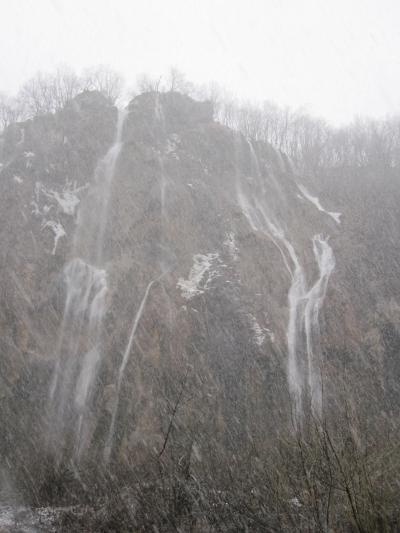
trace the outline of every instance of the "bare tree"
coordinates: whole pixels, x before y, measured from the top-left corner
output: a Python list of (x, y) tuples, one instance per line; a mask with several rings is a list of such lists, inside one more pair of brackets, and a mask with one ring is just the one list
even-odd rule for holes
[(0, 93), (0, 131), (4, 129), (11, 124), (23, 119), (24, 118), (23, 109), (19, 102), (16, 98), (10, 97), (3, 93)]
[(50, 77), (42, 72), (38, 72), (35, 76), (26, 81), (22, 86), (19, 92), (18, 97), (29, 115), (32, 116), (48, 113), (54, 111), (54, 98), (52, 85)]
[(85, 70), (83, 74), (82, 87), (86, 90), (96, 90), (100, 92), (113, 104), (116, 102), (121, 95), (124, 83), (122, 76), (114, 70), (101, 64), (100, 66), (90, 68)]
[(54, 112), (63, 107), (68, 101), (72, 99), (80, 92), (84, 90), (96, 90), (102, 92), (113, 104), (121, 94), (123, 85), (122, 77), (116, 72), (106, 67), (94, 67), (85, 71), (84, 75), (80, 78), (75, 72), (66, 66), (57, 68), (56, 72), (51, 74), (39, 72), (22, 85), (18, 95), (18, 99), (26, 111), (28, 116), (34, 116)]
[(174, 91), (189, 95), (193, 93), (194, 87), (192, 83), (188, 81), (184, 73), (175, 67), (171, 67), (168, 72), (166, 79), (166, 86), (168, 91), (174, 92)]
[(66, 103), (68, 101), (74, 98), (78, 93), (82, 91), (83, 83), (76, 73), (68, 67), (59, 67), (55, 73), (51, 78), (51, 82), (53, 87), (54, 107), (56, 109), (62, 108)]
[(18, 94), (18, 98), (29, 116), (34, 116), (42, 114), (50, 113), (62, 108), (66, 102), (74, 97), (82, 90), (82, 86), (78, 77), (72, 70), (67, 67), (59, 67), (55, 73), (50, 74), (39, 72), (33, 77), (23, 84)]
[(156, 78), (144, 73), (139, 75), (136, 81), (136, 86), (139, 93), (154, 92), (162, 92), (163, 90), (162, 81), (162, 77)]

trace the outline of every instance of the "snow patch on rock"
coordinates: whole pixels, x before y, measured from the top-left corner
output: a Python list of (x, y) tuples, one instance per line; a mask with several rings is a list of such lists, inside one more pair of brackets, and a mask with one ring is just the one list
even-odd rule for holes
[(232, 232), (230, 232), (226, 234), (226, 238), (224, 242), (223, 241), (223, 245), (227, 248), (228, 252), (232, 259), (236, 261), (238, 258), (238, 248), (236, 244), (235, 234)]
[(171, 154), (172, 157), (179, 160), (179, 157), (176, 151), (179, 146), (181, 142), (179, 135), (175, 134), (173, 134), (167, 139), (166, 144), (165, 153), (167, 154)]
[(211, 253), (207, 254), (197, 254), (193, 256), (193, 265), (189, 273), (188, 279), (179, 278), (176, 286), (180, 289), (183, 297), (188, 300), (199, 294), (203, 294), (208, 287), (212, 279), (214, 279), (218, 274), (218, 268), (221, 262), (218, 253)]
[(88, 185), (77, 187), (75, 182), (74, 184), (68, 182), (60, 193), (54, 190), (49, 189), (49, 190), (43, 187), (42, 188), (43, 193), (49, 198), (55, 199), (62, 211), (66, 214), (72, 216), (75, 214), (75, 211), (80, 202), (80, 199), (78, 195), (81, 191), (86, 189)]
[(268, 334), (271, 341), (274, 342), (274, 334), (267, 328), (261, 327), (257, 320), (255, 316), (250, 314), (249, 316), (250, 320), (250, 324), (254, 334), (253, 338), (255, 343), (260, 347), (262, 346)]
[(33, 152), (27, 151), (29, 152), (24, 152), (24, 156), (26, 159), (26, 169), (30, 169), (32, 166), (32, 160), (35, 156), (35, 153)]
[(87, 188), (88, 184), (78, 187), (75, 182), (73, 183), (67, 181), (63, 189), (59, 192), (53, 189), (48, 189), (40, 182), (36, 182), (35, 187), (35, 201), (31, 203), (35, 208), (35, 214), (40, 214), (38, 212), (39, 198), (41, 194), (47, 198), (55, 201), (56, 205), (60, 208), (62, 212), (70, 216), (74, 216), (76, 209), (80, 202), (79, 193)]
[(42, 229), (49, 228), (53, 231), (54, 237), (54, 245), (51, 254), (55, 255), (56, 250), (59, 239), (66, 235), (66, 233), (62, 225), (58, 222), (50, 220), (51, 221), (47, 221), (42, 225)]

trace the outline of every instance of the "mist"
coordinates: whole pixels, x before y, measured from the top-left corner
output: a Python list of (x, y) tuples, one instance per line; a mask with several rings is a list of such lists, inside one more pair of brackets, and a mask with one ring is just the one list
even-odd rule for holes
[(237, 532), (394, 532), (399, 529), (398, 486), (399, 482), (400, 328), (400, 194), (399, 35), (395, 25), (400, 8), (396, 2), (238, 2), (76, 2), (3, 2), (4, 25), (0, 38), (2, 48), (0, 98), (0, 530), (6, 532)]

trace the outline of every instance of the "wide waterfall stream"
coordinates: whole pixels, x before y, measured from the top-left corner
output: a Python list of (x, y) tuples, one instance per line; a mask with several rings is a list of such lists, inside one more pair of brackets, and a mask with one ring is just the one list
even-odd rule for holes
[[(238, 203), (253, 230), (265, 233), (279, 251), (291, 281), (288, 294), (289, 317), (287, 327), (287, 377), (289, 389), (294, 403), (296, 419), (299, 423), (305, 408), (304, 402), (309, 400), (312, 410), (317, 414), (321, 414), (322, 406), (322, 390), (319, 341), (319, 312), (324, 300), (328, 283), (335, 266), (335, 259), (327, 237), (317, 234), (312, 237), (313, 252), (318, 268), (318, 278), (310, 288), (307, 287), (306, 275), (293, 245), (286, 236), (279, 222), (273, 217), (268, 195), (265, 185), (265, 179), (261, 175), (259, 162), (251, 141), (248, 141), (252, 172), (251, 178), (257, 180), (250, 184), (238, 181), (236, 187)], [(270, 180), (276, 188), (278, 182), (274, 176)]]
[(61, 453), (66, 444), (73, 445), (77, 459), (89, 443), (90, 433), (90, 400), (102, 356), (101, 342), (102, 322), (106, 308), (107, 288), (107, 274), (103, 259), (104, 238), (107, 220), (111, 184), (122, 145), (122, 134), (126, 112), (119, 111), (115, 140), (108, 152), (99, 162), (96, 169), (93, 184), (85, 203), (80, 207), (72, 252), (72, 258), (64, 267), (64, 279), (66, 299), (57, 352), (57, 360), (49, 396), (49, 431), (51, 445)]

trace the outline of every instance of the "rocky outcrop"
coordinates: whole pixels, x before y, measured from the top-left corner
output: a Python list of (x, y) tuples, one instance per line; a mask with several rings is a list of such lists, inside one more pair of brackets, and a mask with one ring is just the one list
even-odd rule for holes
[[(371, 400), (389, 413), (398, 406), (399, 284), (396, 274), (399, 258), (398, 169), (327, 172), (316, 177), (298, 175), (285, 156), (264, 143), (254, 143), (213, 121), (212, 107), (176, 93), (140, 95), (129, 104), (121, 134), (121, 148), (113, 169), (104, 234), (101, 269), (107, 274), (106, 309), (101, 321), (101, 356), (84, 412), (79, 412), (73, 400), (79, 369), (63, 377), (71, 401), (59, 415), (66, 418), (67, 438), (53, 431), (51, 384), (61, 355), (59, 344), (66, 311), (65, 265), (85, 254), (88, 238), (76, 247), (77, 230), (89, 212), (92, 227), (103, 224), (93, 202), (98, 164), (113, 144), (118, 112), (98, 93), (82, 93), (58, 113), (8, 127), (3, 136), (0, 187), (2, 365), (0, 373), (3, 471), (9, 478), (16, 467), (18, 480), (32, 489), (39, 461), (56, 455), (58, 461), (90, 462), (93, 468), (145, 461), (149, 450), (163, 451), (171, 422), (180, 401), (175, 430), (182, 433), (182, 441), (195, 443), (198, 457), (205, 453), (208, 439), (227, 451), (239, 446), (245, 435), (269, 436), (276, 424), (284, 424), (291, 418), (290, 397), (300, 411), (308, 410), (323, 382), (327, 405), (344, 383), (369, 409)], [(83, 419), (86, 430), (82, 455), (75, 457), (74, 434)], [(94, 332), (90, 329), (75, 350), (84, 357)]]

